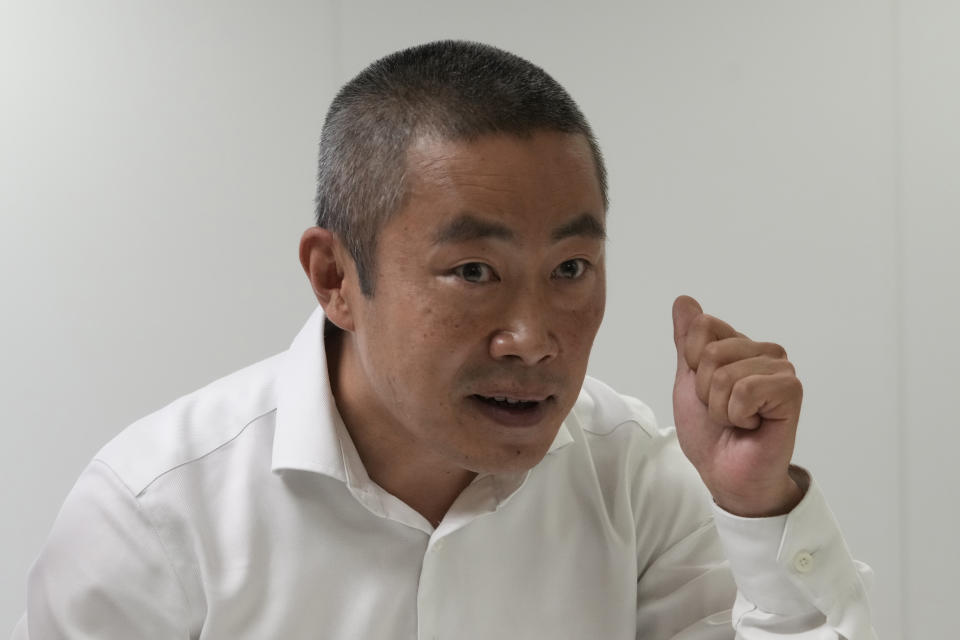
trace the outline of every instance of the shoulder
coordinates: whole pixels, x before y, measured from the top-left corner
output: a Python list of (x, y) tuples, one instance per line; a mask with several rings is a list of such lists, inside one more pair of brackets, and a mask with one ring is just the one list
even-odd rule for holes
[(619, 393), (604, 382), (587, 376), (579, 397), (571, 413), (576, 425), (583, 434), (583, 441), (593, 454), (609, 449), (619, 457), (627, 458), (627, 468), (647, 476), (656, 475), (668, 483), (689, 484), (691, 477), (695, 480), (693, 484), (699, 487), (699, 478), (680, 449), (674, 427), (660, 427), (651, 408), (637, 398)]
[[(580, 434), (579, 438), (595, 460), (606, 465), (615, 464), (618, 469), (637, 471), (640, 466), (648, 467), (650, 463), (665, 455), (669, 457), (676, 440), (673, 430), (660, 428), (651, 408), (637, 398), (619, 393), (604, 382), (588, 376), (585, 380), (579, 397), (571, 413), (568, 423), (572, 433)], [(621, 461), (615, 463), (611, 458)]]
[(709, 498), (697, 472), (681, 450), (673, 427), (660, 428), (651, 409), (638, 399), (619, 393), (603, 382), (587, 376), (578, 400), (572, 412), (574, 439), (580, 440), (592, 464), (598, 482), (609, 490), (616, 487), (629, 491), (636, 515), (664, 512), (664, 524), (671, 523), (683, 527), (702, 523), (709, 518)]
[(202, 458), (238, 437), (252, 424), (275, 411), (277, 404), (276, 383), (285, 351), (238, 370), (178, 399), (129, 425), (98, 452), (93, 459), (108, 466), (134, 495), (138, 495), (159, 477), (171, 470)]
[(609, 436), (622, 426), (628, 425), (628, 430), (638, 437), (650, 439), (657, 437), (659, 432), (653, 411), (645, 404), (636, 398), (621, 394), (600, 380), (587, 376), (582, 387), (580, 395), (572, 411), (583, 431), (595, 436)]

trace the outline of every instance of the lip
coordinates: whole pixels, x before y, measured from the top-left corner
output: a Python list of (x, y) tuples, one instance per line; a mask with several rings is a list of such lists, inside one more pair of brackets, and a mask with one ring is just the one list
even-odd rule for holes
[(512, 399), (523, 399), (527, 401), (537, 401), (536, 406), (528, 409), (512, 409), (495, 405), (482, 400), (475, 395), (468, 396), (467, 400), (476, 410), (490, 420), (502, 426), (512, 428), (528, 428), (541, 424), (549, 411), (554, 401), (554, 397), (549, 395), (545, 396), (532, 396), (528, 394), (520, 394), (514, 395), (507, 393), (490, 395), (484, 394), (477, 394), (489, 397), (508, 397)]
[(551, 398), (554, 394), (533, 390), (526, 390), (522, 391), (503, 389), (498, 389), (494, 390), (485, 390), (472, 394), (492, 398), (506, 397), (512, 400), (516, 400), (528, 402), (543, 402)]

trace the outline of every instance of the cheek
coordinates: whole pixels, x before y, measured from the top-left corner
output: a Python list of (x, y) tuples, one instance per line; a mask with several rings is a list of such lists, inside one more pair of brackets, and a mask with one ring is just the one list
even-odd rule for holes
[(480, 314), (469, 305), (455, 304), (438, 296), (429, 296), (421, 294), (399, 302), (391, 321), (380, 324), (384, 335), (389, 335), (387, 348), (391, 351), (391, 366), (408, 387), (423, 387), (432, 393), (444, 382), (449, 383), (458, 368), (470, 361), (470, 357), (484, 331)]
[(419, 295), (410, 297), (408, 303), (421, 325), (421, 334), (437, 344), (446, 343), (469, 350), (473, 347), (476, 340), (491, 331), (491, 325), (504, 317), (509, 298), (513, 297), (512, 293), (501, 287), (492, 287), (480, 290), (465, 289), (449, 282), (437, 282), (420, 291)]
[(601, 280), (601, 285), (589, 291), (580, 299), (557, 313), (558, 323), (557, 328), (566, 343), (576, 352), (589, 351), (602, 321), (605, 307), (605, 289)]
[(599, 325), (601, 314), (595, 313), (588, 314), (565, 314), (565, 319), (559, 323), (557, 328), (558, 336), (569, 354), (585, 361), (592, 347)]

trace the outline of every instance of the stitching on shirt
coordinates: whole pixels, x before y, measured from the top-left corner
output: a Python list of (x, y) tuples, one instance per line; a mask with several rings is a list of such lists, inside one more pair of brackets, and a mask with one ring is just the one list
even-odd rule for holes
[(735, 631), (739, 632), (741, 626), (745, 617), (749, 614), (755, 611), (759, 611), (759, 607), (755, 604), (750, 608), (745, 610), (742, 615), (738, 617), (737, 621), (732, 621), (732, 625)]
[(631, 423), (638, 426), (643, 434), (647, 436), (648, 439), (652, 440), (653, 436), (648, 431), (642, 422), (635, 418), (630, 418), (618, 424), (608, 431), (604, 432), (600, 432), (594, 431), (585, 426), (581, 423), (582, 430), (596, 437), (607, 437), (614, 434), (623, 426)]
[[(211, 455), (234, 441), (244, 433), (247, 427), (267, 415), (276, 411), (277, 409), (273, 408), (253, 418), (247, 423), (234, 435), (209, 451), (198, 456), (177, 464), (165, 470), (158, 474), (143, 486), (138, 492), (134, 493), (132, 488), (128, 486), (117, 473), (117, 476), (124, 484), (130, 492), (138, 498), (158, 480), (165, 475), (185, 466), (203, 459)], [(109, 464), (101, 459), (96, 458), (94, 459), (101, 462), (109, 467)]]
[[(155, 522), (150, 518), (146, 511), (140, 503), (139, 496), (134, 494), (114, 469), (106, 462), (100, 459), (95, 459), (92, 461), (102, 465), (108, 470), (127, 491), (137, 508), (137, 511), (149, 526), (156, 538), (166, 562), (180, 589), (187, 610), (193, 618), (193, 604), (188, 596), (185, 585), (172, 560), (169, 551), (163, 541)], [(189, 628), (189, 620), (187, 625)]]

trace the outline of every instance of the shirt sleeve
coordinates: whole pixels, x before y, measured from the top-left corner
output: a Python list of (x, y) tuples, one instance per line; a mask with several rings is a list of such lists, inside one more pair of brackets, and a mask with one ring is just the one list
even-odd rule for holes
[(56, 520), (49, 538), (28, 575), (27, 610), (13, 636), (19, 640), (72, 640), (189, 639), (189, 608), (182, 588), (153, 525), (142, 511), (135, 497), (106, 464), (95, 460), (82, 474), (66, 500)]
[(795, 639), (877, 640), (870, 618), (867, 590), (872, 581), (872, 570), (866, 565), (853, 560), (835, 519), (817, 485), (803, 468), (792, 466), (791, 473), (805, 491), (803, 499), (789, 514), (768, 518), (744, 518), (728, 513), (714, 504), (714, 521), (737, 587), (737, 595), (732, 612), (732, 622), (738, 637), (746, 640), (783, 636)]
[(645, 571), (638, 583), (637, 640), (771, 640), (779, 638), (794, 640), (875, 640), (866, 593), (873, 574), (869, 567), (852, 559), (836, 522), (816, 484), (805, 470), (793, 466), (791, 471), (805, 492), (804, 498), (789, 514), (768, 518), (741, 518), (712, 505), (713, 516), (660, 555)]

